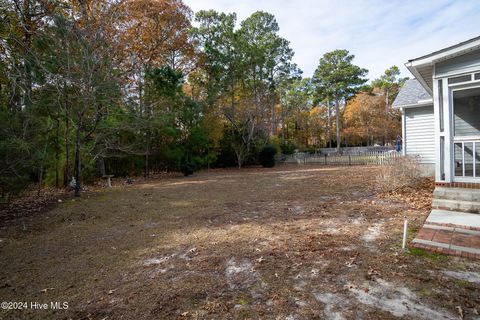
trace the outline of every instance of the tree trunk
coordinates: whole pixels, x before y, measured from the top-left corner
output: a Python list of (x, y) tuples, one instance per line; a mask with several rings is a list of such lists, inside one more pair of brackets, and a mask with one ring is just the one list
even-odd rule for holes
[(23, 18), (24, 42), (24, 57), (23, 61), (24, 65), (25, 86), (24, 90), (25, 90), (24, 100), (23, 103), (28, 110), (30, 105), (31, 100), (32, 88), (32, 77), (29, 58), (28, 55), (31, 55), (32, 34), (33, 23), (32, 18), (32, 14), (30, 8), (30, 0), (24, 0), (23, 5)]
[(340, 137), (340, 116), (339, 99), (337, 95), (336, 100), (336, 130), (337, 148), (337, 153), (341, 152), (340, 151), (341, 138)]
[(389, 110), (389, 91), (387, 88), (385, 91), (386, 114), (384, 115), (386, 116), (384, 136), (384, 147), (387, 143), (388, 139), (388, 126)]
[(150, 138), (148, 133), (147, 136), (146, 146), (145, 163), (145, 168), (144, 177), (147, 178), (148, 178), (149, 174), (149, 154), (150, 150), (149, 146)]
[(235, 97), (234, 84), (234, 80), (232, 75), (231, 88), (231, 117), (232, 121), (235, 121)]
[(81, 175), (81, 158), (80, 154), (81, 150), (81, 120), (76, 130), (75, 154), (75, 197), (80, 197), (81, 183), (80, 179)]
[(60, 134), (59, 131), (60, 121), (59, 116), (57, 113), (56, 124), (56, 128), (55, 147), (55, 187), (59, 188), (59, 162), (60, 154), (59, 156), (60, 150), (60, 144), (59, 139)]
[(65, 128), (64, 132), (65, 138), (65, 160), (64, 181), (64, 186), (67, 187), (69, 183), (70, 173), (70, 158), (69, 137), (69, 114), (68, 95), (66, 91), (65, 94)]
[(331, 148), (332, 146), (331, 125), (331, 107), (329, 99), (327, 97), (327, 104), (328, 114), (327, 119), (328, 143), (328, 147)]
[(275, 135), (276, 133), (276, 122), (275, 105), (275, 101), (274, 94), (272, 94), (272, 107), (271, 105), (272, 118), (271, 135)]

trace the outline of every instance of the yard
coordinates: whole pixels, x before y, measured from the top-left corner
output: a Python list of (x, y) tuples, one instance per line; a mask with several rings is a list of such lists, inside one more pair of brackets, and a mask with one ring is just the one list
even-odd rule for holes
[[(172, 177), (84, 193), (81, 199), (67, 199), (49, 211), (31, 216), (23, 222), (11, 221), (0, 230), (0, 301), (28, 302), (27, 310), (0, 310), (2, 319), (240, 319), (386, 319), (390, 318), (427, 319), (476, 319), (480, 310), (480, 262), (413, 250), (405, 253), (400, 247), (404, 214), (410, 218), (410, 239), (428, 214), (432, 189), (427, 183), (422, 190), (411, 190), (398, 195), (381, 195), (375, 190), (375, 177), (381, 167), (330, 167), (284, 165), (271, 169), (213, 170), (200, 172), (191, 177)], [(50, 302), (68, 302), (68, 310), (51, 310)], [(32, 310), (30, 302), (49, 303), (49, 310)]]

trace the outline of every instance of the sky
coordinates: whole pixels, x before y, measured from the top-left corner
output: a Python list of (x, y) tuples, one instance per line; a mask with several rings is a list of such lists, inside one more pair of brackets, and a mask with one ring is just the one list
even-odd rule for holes
[(372, 80), (378, 78), (389, 66), (396, 65), (400, 68), (403, 77), (413, 77), (403, 64), (409, 60), (458, 43), (480, 35), (480, 0), (301, 0), (183, 0), (194, 11), (213, 9), (217, 11), (237, 14), (237, 24), (256, 11), (266, 11), (275, 15), (280, 28), (280, 35), (290, 41), (290, 46), (295, 52), (294, 61), (303, 71), (305, 77), (311, 77), (318, 64), (319, 60), (324, 53), (338, 49), (346, 49), (355, 56), (354, 63), (369, 70), (368, 78)]

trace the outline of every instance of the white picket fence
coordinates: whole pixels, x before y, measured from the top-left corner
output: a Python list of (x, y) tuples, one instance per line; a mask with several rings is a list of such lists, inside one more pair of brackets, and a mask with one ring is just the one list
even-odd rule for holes
[(397, 158), (402, 156), (401, 152), (391, 151), (382, 152), (384, 151), (368, 152), (352, 154), (321, 154), (297, 153), (290, 155), (278, 155), (276, 158), (277, 163), (282, 164), (309, 164), (332, 165), (384, 165), (392, 163)]

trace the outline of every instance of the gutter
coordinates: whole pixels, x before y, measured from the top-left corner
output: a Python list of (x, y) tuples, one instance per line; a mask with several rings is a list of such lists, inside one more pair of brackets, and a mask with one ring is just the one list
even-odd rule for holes
[[(433, 92), (432, 90), (425, 81), (424, 79), (417, 70), (416, 67), (418, 66), (414, 66), (412, 62), (410, 61), (411, 62), (407, 62), (405, 65), (407, 68), (414, 76), (426, 90), (431, 96), (433, 96)], [(431, 64), (427, 64), (425, 65), (429, 65)]]
[(428, 106), (433, 106), (433, 99), (429, 99), (427, 100), (421, 100), (417, 103), (416, 104), (400, 105), (394, 106), (392, 107), (396, 109), (407, 108), (421, 107)]

